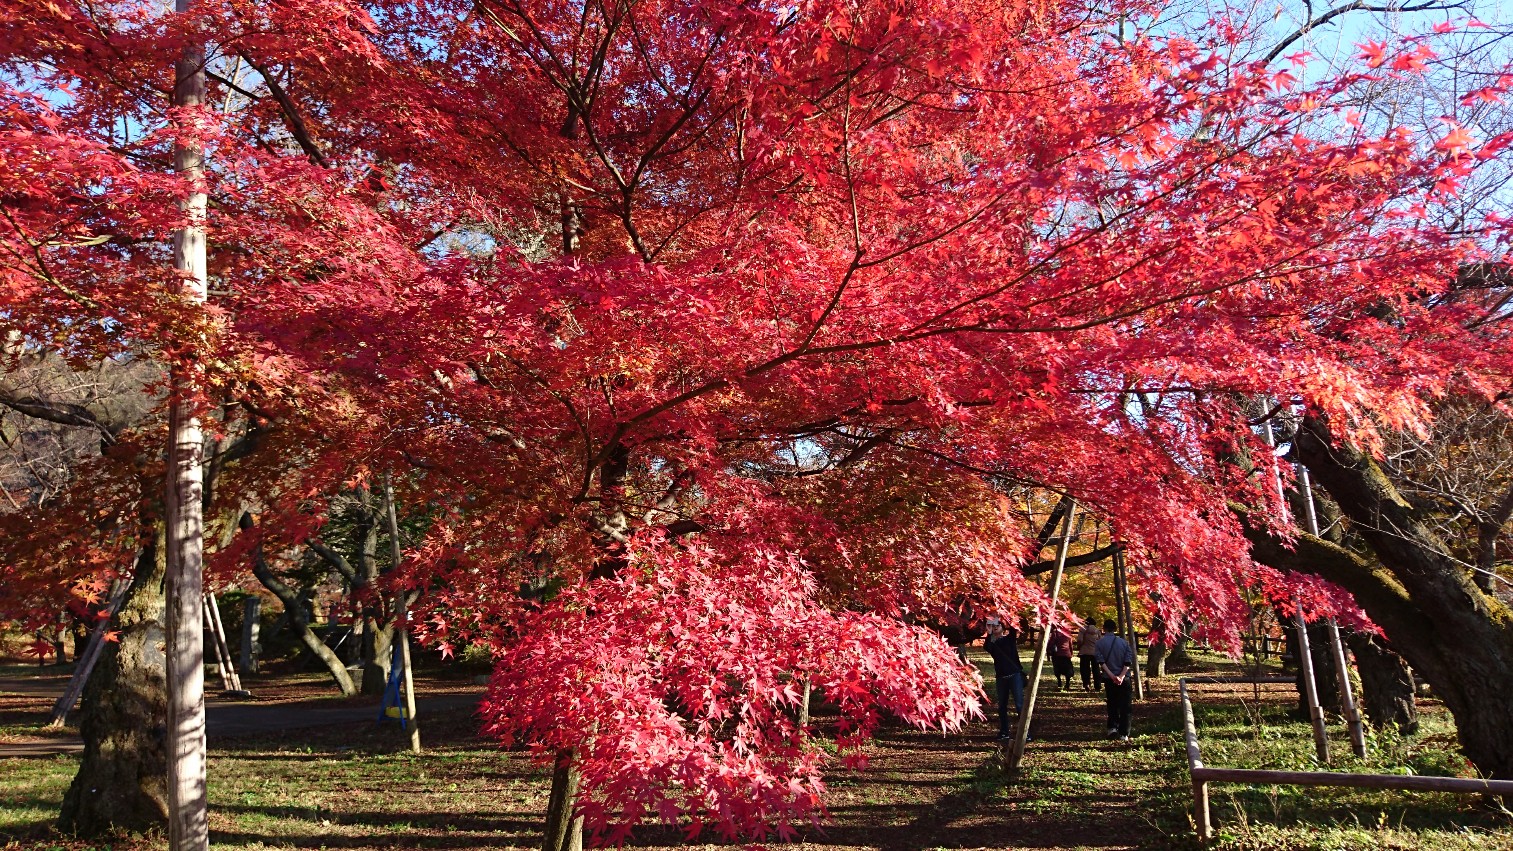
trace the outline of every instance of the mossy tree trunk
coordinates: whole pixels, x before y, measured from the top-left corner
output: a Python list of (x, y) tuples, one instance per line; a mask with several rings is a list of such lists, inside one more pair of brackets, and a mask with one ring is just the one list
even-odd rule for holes
[(1293, 450), (1350, 521), (1354, 532), (1370, 547), (1375, 559), (1311, 535), (1300, 534), (1293, 549), (1252, 528), (1249, 532), (1254, 556), (1261, 562), (1322, 575), (1348, 589), (1413, 669), (1431, 684), (1454, 716), (1463, 752), (1487, 778), (1513, 780), (1513, 704), (1506, 699), (1507, 684), (1513, 681), (1513, 610), (1476, 586), (1470, 572), (1451, 556), (1431, 525), (1420, 518), (1378, 463), (1368, 455), (1335, 439), (1326, 422), (1310, 415), (1299, 430)]
[(1419, 723), (1416, 701), (1416, 685), (1413, 673), (1403, 658), (1386, 646), (1384, 642), (1372, 636), (1353, 632), (1345, 639), (1354, 654), (1361, 679), (1361, 702), (1364, 713), (1372, 725), (1379, 727), (1394, 725), (1404, 734), (1411, 734), (1417, 731)]
[(133, 580), (114, 624), (119, 640), (107, 643), (83, 694), (79, 725), (85, 747), (78, 771), (64, 799), (58, 826), (65, 832), (80, 836), (97, 836), (113, 831), (145, 831), (166, 826), (168, 815), (166, 729), (167, 717), (167, 689), (166, 684), (163, 531), (160, 522), (139, 553)]

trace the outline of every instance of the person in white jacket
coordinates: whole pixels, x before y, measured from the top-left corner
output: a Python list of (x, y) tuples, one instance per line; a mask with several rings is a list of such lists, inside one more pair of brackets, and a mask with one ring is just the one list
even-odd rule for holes
[(1102, 634), (1093, 616), (1089, 615), (1076, 636), (1077, 646), (1080, 662), (1080, 670), (1084, 691), (1102, 687), (1103, 679), (1096, 661), (1095, 646)]

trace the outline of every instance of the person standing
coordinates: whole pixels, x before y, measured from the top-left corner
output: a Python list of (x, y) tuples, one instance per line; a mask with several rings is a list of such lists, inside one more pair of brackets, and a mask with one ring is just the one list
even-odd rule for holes
[(1008, 703), (1012, 697), (1016, 718), (1022, 710), (1025, 678), (1017, 647), (1017, 632), (1011, 627), (1007, 628), (997, 617), (990, 617), (987, 621), (988, 634), (983, 645), (993, 659), (998, 703), (999, 739), (1008, 739), (1012, 736), (1009, 722)]
[(1093, 616), (1089, 615), (1086, 619), (1077, 636), (1081, 675), (1084, 691), (1102, 686), (1102, 676), (1096, 660), (1096, 645), (1102, 634), (1097, 625)]
[(1117, 634), (1117, 623), (1110, 618), (1103, 623), (1103, 635), (1097, 642), (1095, 648), (1096, 661), (1106, 681), (1105, 690), (1109, 728), (1107, 737), (1124, 741), (1129, 740), (1133, 693), (1132, 670), (1135, 663), (1133, 650), (1127, 642)]
[(1074, 670), (1072, 660), (1072, 636), (1063, 625), (1056, 625), (1053, 630), (1050, 640), (1050, 648), (1054, 672), (1059, 690), (1065, 691), (1071, 689)]

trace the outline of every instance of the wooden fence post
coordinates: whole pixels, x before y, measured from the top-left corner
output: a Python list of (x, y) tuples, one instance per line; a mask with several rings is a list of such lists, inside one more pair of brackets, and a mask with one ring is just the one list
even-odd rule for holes
[(1184, 737), (1194, 799), (1193, 817), (1196, 829), (1201, 840), (1206, 842), (1213, 838), (1213, 832), (1207, 782), (1199, 777), (1199, 771), (1203, 766), (1201, 759), (1191, 701), (1188, 691), (1186, 677), (1178, 681), (1183, 713)]

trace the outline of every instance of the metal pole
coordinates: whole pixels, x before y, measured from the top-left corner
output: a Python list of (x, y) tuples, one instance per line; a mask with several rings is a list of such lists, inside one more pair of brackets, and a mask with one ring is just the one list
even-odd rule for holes
[(1008, 769), (1011, 775), (1017, 773), (1024, 754), (1046, 656), (1070, 542), (1072, 525), (1077, 508), (1076, 503), (1071, 502), (1063, 522), (1052, 581), (1050, 605), (1043, 623), (1043, 627), (1032, 665), (1033, 673), (1029, 681), (1024, 709), (1020, 715), (1011, 751)]

